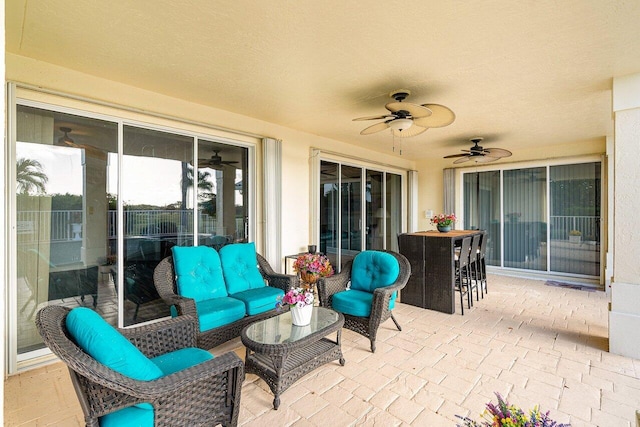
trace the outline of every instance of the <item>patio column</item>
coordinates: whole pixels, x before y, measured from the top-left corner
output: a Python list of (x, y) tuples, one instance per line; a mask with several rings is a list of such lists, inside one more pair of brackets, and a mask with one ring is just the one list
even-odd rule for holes
[(614, 266), (611, 290), (611, 301), (609, 317), (609, 340), (610, 352), (633, 358), (640, 359), (640, 224), (637, 219), (640, 211), (640, 168), (638, 168), (638, 148), (640, 144), (640, 73), (613, 79), (613, 109), (615, 124), (614, 157), (614, 182), (608, 184), (614, 193), (614, 214), (613, 223), (614, 227), (613, 262)]

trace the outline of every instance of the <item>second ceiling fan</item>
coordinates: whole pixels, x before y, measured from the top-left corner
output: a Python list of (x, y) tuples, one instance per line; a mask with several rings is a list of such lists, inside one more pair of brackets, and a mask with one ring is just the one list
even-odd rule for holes
[(474, 137), (469, 140), (474, 144), (469, 150), (460, 150), (465, 153), (444, 156), (444, 158), (459, 158), (452, 163), (457, 164), (473, 160), (477, 163), (486, 163), (498, 160), (501, 158), (512, 156), (511, 152), (505, 149), (497, 148), (484, 148), (478, 144), (483, 141), (483, 137)]
[(409, 137), (418, 135), (424, 132), (429, 128), (434, 128), (447, 126), (455, 121), (455, 115), (451, 109), (439, 104), (417, 104), (402, 102), (410, 95), (410, 91), (405, 89), (400, 89), (390, 93), (389, 96), (395, 100), (395, 102), (388, 102), (385, 106), (389, 113), (381, 115), (363, 117), (354, 119), (354, 121), (383, 120), (382, 122), (375, 124), (364, 129), (359, 133), (362, 135), (367, 135), (379, 132), (387, 129), (391, 129), (395, 136), (404, 137)]

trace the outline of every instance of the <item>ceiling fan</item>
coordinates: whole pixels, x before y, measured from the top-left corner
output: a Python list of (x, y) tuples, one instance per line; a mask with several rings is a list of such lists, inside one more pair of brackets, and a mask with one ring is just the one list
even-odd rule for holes
[(448, 126), (455, 120), (455, 115), (451, 109), (439, 104), (417, 104), (402, 102), (410, 95), (410, 91), (405, 89), (400, 89), (390, 93), (389, 96), (395, 100), (395, 102), (389, 102), (384, 106), (390, 113), (381, 115), (364, 117), (353, 119), (353, 121), (384, 120), (384, 121), (365, 128), (359, 133), (362, 135), (367, 135), (379, 132), (390, 128), (395, 136), (404, 137), (409, 137), (418, 135), (424, 132), (429, 128), (434, 128)]
[(58, 145), (81, 149), (84, 150), (87, 155), (91, 157), (97, 158), (102, 160), (106, 160), (107, 156), (106, 151), (103, 150), (92, 145), (84, 144), (79, 144), (74, 141), (68, 134), (72, 132), (72, 128), (62, 126), (58, 129), (65, 134), (58, 139)]
[(228, 165), (230, 166), (234, 164), (239, 163), (238, 161), (226, 161), (222, 160), (222, 157), (218, 154), (220, 150), (213, 150), (214, 155), (207, 159), (199, 159), (198, 164), (198, 168), (207, 168), (205, 167), (214, 168)]
[(474, 137), (469, 140), (474, 144), (469, 150), (462, 150), (465, 154), (455, 154), (446, 156), (443, 158), (459, 158), (453, 162), (456, 164), (462, 163), (473, 160), (477, 163), (486, 163), (498, 160), (504, 157), (508, 157), (512, 155), (511, 151), (499, 148), (484, 148), (478, 144), (484, 139), (481, 137)]

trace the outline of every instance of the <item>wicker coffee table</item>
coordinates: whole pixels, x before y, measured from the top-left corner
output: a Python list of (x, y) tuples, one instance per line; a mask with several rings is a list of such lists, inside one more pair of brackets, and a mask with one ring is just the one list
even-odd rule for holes
[[(280, 404), (280, 394), (286, 390), (297, 380), (318, 367), (333, 360), (338, 360), (341, 365), (345, 364), (341, 349), (341, 330), (344, 323), (344, 318), (342, 314), (326, 308), (314, 307), (310, 326), (292, 326), (291, 312), (286, 312), (277, 316), (256, 322), (244, 328), (241, 334), (241, 339), (246, 348), (245, 373), (254, 373), (264, 380), (270, 388), (274, 395), (273, 407), (277, 410)], [(338, 333), (335, 341), (325, 337), (334, 332)]]

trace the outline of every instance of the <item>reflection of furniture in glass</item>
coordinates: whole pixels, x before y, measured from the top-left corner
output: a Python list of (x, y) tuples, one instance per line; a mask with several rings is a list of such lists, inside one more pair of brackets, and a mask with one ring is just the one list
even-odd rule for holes
[(228, 236), (220, 235), (214, 235), (209, 238), (209, 243), (206, 245), (215, 248), (213, 249), (219, 250), (224, 246), (232, 242), (232, 238)]
[[(140, 261), (127, 265), (124, 269), (124, 281), (125, 299), (130, 301), (137, 305), (132, 319), (136, 321), (140, 305), (157, 300), (160, 297), (155, 288), (153, 281), (153, 276), (154, 270), (158, 263), (157, 261)], [(114, 268), (113, 272), (114, 280), (114, 284), (117, 292), (117, 269)]]
[(399, 239), (399, 251), (406, 256), (411, 265), (411, 276), (401, 295), (401, 302), (450, 314), (455, 313), (455, 248), (464, 237), (480, 233), (482, 232), (477, 230), (454, 230), (444, 233), (435, 230), (421, 232), (400, 234)]
[[(327, 308), (314, 307), (310, 325), (304, 326), (293, 326), (290, 312), (283, 313), (277, 316), (255, 322), (242, 330), (241, 339), (246, 348), (245, 367), (247, 373), (254, 373), (263, 379), (270, 388), (274, 395), (273, 408), (278, 409), (280, 402), (280, 395), (301, 377), (322, 365), (337, 359), (341, 365), (345, 364), (341, 349), (341, 329), (344, 323), (343, 315)], [(334, 332), (338, 333), (335, 341), (324, 337)]]
[(408, 261), (403, 255), (389, 251), (363, 251), (345, 265), (340, 273), (330, 277), (320, 278), (317, 283), (317, 287), (321, 306), (331, 308), (345, 315), (345, 327), (369, 338), (372, 352), (375, 352), (377, 332), (379, 325), (391, 317), (399, 331), (401, 327), (393, 316), (392, 312), (398, 292), (405, 287), (411, 272), (411, 267)]
[(504, 239), (505, 245), (504, 256), (505, 262), (518, 262), (531, 261), (540, 256), (540, 247), (542, 242), (546, 242), (546, 223), (535, 221), (529, 222), (504, 222)]
[[(161, 425), (178, 426), (201, 425), (237, 425), (242, 384), (244, 377), (243, 362), (234, 352), (214, 357), (195, 347), (196, 333), (194, 320), (187, 317), (167, 320), (149, 325), (126, 329), (115, 329), (103, 321), (91, 322), (91, 317), (85, 316), (81, 325), (92, 325), (79, 333), (73, 326), (73, 336), (65, 322), (71, 310), (65, 307), (50, 305), (40, 310), (37, 315), (36, 324), (46, 346), (68, 366), (71, 379), (85, 417), (86, 425), (98, 426), (102, 417), (117, 417), (111, 425)], [(93, 339), (95, 345), (88, 345), (79, 335)], [(84, 308), (74, 310), (89, 310)]]
[(84, 268), (60, 271), (50, 271), (49, 276), (49, 301), (67, 298), (76, 296), (80, 296), (83, 303), (87, 294), (93, 296), (93, 303), (94, 309), (97, 305), (98, 271), (98, 266)]

